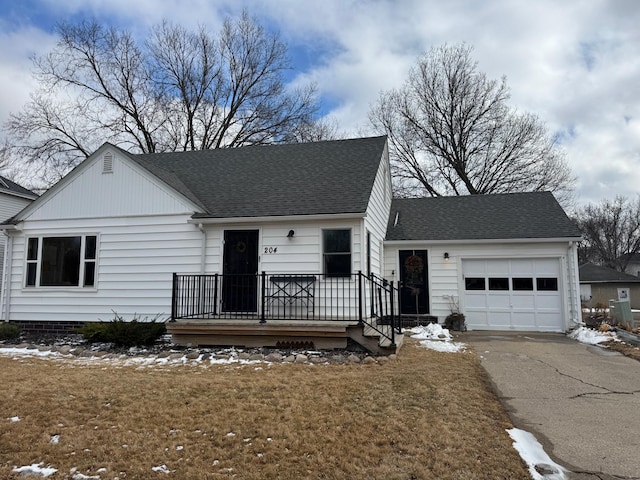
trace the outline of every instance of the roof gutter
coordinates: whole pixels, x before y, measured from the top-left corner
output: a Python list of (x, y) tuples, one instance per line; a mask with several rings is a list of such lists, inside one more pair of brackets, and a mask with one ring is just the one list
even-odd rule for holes
[(0, 224), (0, 231), (6, 231), (4, 232), (13, 231), (19, 231), (23, 229), (17, 225), (19, 224)]
[(413, 245), (452, 245), (475, 244), (494, 244), (499, 243), (503, 244), (546, 243), (554, 243), (577, 242), (581, 240), (581, 237), (560, 237), (558, 238), (534, 238), (500, 239), (475, 239), (453, 240), (385, 240), (383, 244), (391, 246), (396, 245), (400, 246)]
[(230, 217), (226, 218), (200, 217), (192, 218), (188, 221), (189, 223), (205, 225), (208, 224), (227, 224), (250, 223), (269, 223), (295, 221), (314, 221), (341, 220), (362, 219), (366, 217), (365, 213), (347, 213), (343, 214), (322, 214), (300, 215), (272, 216), (248, 217)]

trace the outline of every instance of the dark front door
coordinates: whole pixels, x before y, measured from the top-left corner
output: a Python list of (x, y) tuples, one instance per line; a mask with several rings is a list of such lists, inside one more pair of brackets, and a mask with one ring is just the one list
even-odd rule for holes
[(223, 271), (222, 298), (222, 309), (226, 312), (247, 312), (253, 313), (257, 312), (258, 242), (258, 230), (229, 230), (224, 232)]
[(429, 314), (429, 305), (427, 276), (428, 270), (426, 250), (399, 250), (400, 276), (400, 307), (401, 313), (406, 315)]

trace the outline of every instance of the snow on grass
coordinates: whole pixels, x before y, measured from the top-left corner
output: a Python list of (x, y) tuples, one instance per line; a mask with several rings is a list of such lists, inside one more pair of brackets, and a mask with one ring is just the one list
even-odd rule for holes
[(164, 464), (161, 465), (152, 467), (152, 471), (157, 472), (168, 474), (170, 473), (170, 471), (166, 465)]
[(587, 328), (588, 327), (579, 327), (568, 335), (569, 337), (578, 341), (579, 342), (594, 345), (605, 342), (617, 339), (615, 332), (602, 332)]
[[(514, 428), (506, 430), (514, 441), (513, 445), (520, 455), (523, 460), (527, 463), (529, 471), (533, 480), (567, 480), (566, 471), (562, 466), (555, 463), (546, 453), (542, 447), (531, 433), (519, 429)], [(537, 470), (544, 472), (544, 475)]]
[(426, 326), (418, 326), (407, 330), (412, 333), (411, 338), (420, 340), (420, 346), (441, 352), (448, 352), (453, 353), (465, 350), (467, 344), (453, 342), (449, 330), (436, 323), (433, 323)]
[(21, 420), (20, 417), (16, 416), (11, 417), (7, 418), (7, 420), (13, 423), (18, 422)]
[(34, 348), (5, 347), (0, 348), (0, 354), (16, 357), (68, 357), (71, 355), (64, 355), (58, 352), (50, 350), (41, 350)]
[(47, 477), (52, 475), (57, 472), (57, 469), (50, 467), (42, 467), (43, 463), (42, 462), (38, 464), (33, 464), (28, 466), (16, 467), (13, 468), (13, 472), (20, 473), (20, 476), (32, 476)]

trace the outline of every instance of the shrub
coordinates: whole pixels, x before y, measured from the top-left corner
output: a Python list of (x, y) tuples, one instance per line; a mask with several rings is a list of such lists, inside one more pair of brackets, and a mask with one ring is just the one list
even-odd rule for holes
[(166, 328), (164, 322), (157, 322), (155, 319), (151, 321), (140, 321), (135, 318), (131, 321), (127, 322), (123, 318), (116, 314), (115, 318), (109, 322), (88, 323), (78, 330), (89, 343), (112, 343), (116, 346), (123, 347), (134, 347), (149, 346), (155, 343), (160, 337), (166, 333)]
[(19, 337), (21, 332), (20, 326), (15, 323), (4, 322), (0, 322), (0, 340), (13, 340)]

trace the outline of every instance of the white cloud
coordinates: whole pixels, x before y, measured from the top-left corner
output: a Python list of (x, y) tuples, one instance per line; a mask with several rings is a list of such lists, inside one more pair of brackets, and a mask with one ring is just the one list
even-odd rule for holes
[[(464, 41), (474, 46), (479, 68), (492, 78), (506, 77), (512, 92), (512, 104), (519, 109), (537, 114), (553, 132), (561, 132), (568, 161), (579, 179), (578, 194), (580, 202), (594, 201), (617, 194), (634, 195), (640, 190), (640, 57), (636, 48), (640, 43), (640, 30), (636, 26), (640, 13), (640, 1), (594, 0), (587, 3), (579, 0), (522, 2), (507, 0), (442, 2), (435, 0), (326, 0), (322, 2), (294, 0), (264, 2), (260, 0), (224, 1), (193, 0), (176, 3), (171, 0), (41, 0), (48, 10), (60, 16), (56, 20), (91, 15), (105, 22), (117, 22), (141, 32), (164, 17), (188, 27), (203, 23), (215, 32), (225, 16), (238, 14), (243, 7), (270, 28), (278, 29), (302, 68), (294, 82), (316, 82), (333, 118), (337, 119), (345, 130), (355, 135), (366, 125), (369, 108), (381, 91), (400, 86), (417, 57), (433, 46)], [(0, 87), (9, 92), (0, 103), (0, 120), (22, 103), (30, 88), (28, 52), (46, 50), (53, 40), (49, 35), (27, 25), (11, 33), (0, 34)]]
[(55, 41), (53, 37), (34, 27), (28, 26), (11, 31), (4, 22), (0, 20), (0, 89), (2, 93), (2, 99), (0, 103), (0, 121), (6, 120), (10, 114), (19, 111), (23, 104), (29, 99), (29, 94), (35, 89), (36, 84), (31, 75), (31, 63), (30, 56), (35, 55), (40, 55), (46, 52), (54, 45)]

